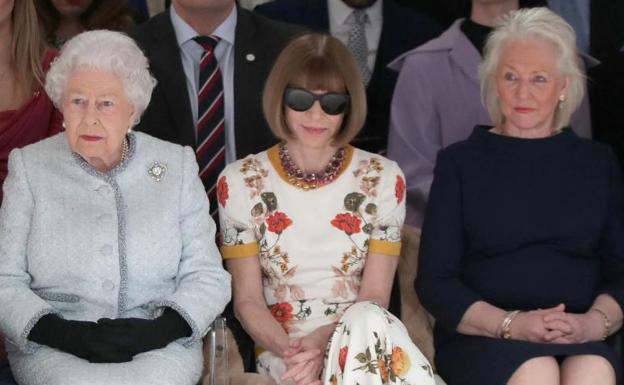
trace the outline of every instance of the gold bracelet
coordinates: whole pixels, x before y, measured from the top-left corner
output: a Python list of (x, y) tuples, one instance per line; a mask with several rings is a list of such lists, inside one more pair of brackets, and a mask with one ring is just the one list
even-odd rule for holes
[(500, 337), (503, 339), (511, 339), (510, 330), (511, 323), (514, 318), (522, 311), (519, 310), (515, 310), (507, 312), (504, 318), (501, 323), (501, 328)]
[(606, 340), (609, 335), (610, 335), (611, 323), (609, 318), (606, 313), (602, 310), (598, 308), (594, 307), (593, 307), (589, 310), (593, 310), (597, 312), (602, 315), (604, 322), (604, 333), (601, 339), (602, 341)]

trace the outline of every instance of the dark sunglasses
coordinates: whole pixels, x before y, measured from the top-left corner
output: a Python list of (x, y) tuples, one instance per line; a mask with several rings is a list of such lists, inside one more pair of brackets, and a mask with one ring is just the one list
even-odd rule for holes
[(315, 94), (305, 89), (290, 87), (285, 89), (284, 98), (284, 102), (286, 106), (296, 111), (302, 112), (310, 109), (317, 100), (318, 100), (323, 111), (330, 115), (338, 115), (345, 112), (349, 105), (350, 98), (349, 94), (333, 93)]

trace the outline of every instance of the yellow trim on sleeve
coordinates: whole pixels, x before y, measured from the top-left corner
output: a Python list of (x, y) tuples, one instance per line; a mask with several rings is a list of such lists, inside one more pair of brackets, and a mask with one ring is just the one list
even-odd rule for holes
[(376, 253), (388, 255), (396, 256), (400, 255), (401, 249), (401, 242), (393, 242), (381, 240), (377, 240), (373, 239), (374, 240), (370, 240), (368, 250), (369, 253)]
[(229, 245), (221, 245), (220, 249), (223, 259), (229, 259), (250, 257), (255, 256), (259, 254), (259, 248), (257, 242), (244, 244), (228, 246)]
[(257, 359), (260, 355), (261, 354), (267, 350), (260, 346), (256, 346), (254, 350), (255, 352), (255, 358)]

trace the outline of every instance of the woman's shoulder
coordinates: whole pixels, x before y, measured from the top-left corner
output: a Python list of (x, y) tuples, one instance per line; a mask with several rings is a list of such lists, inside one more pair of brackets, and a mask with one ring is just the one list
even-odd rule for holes
[(54, 60), (58, 55), (58, 51), (55, 49), (48, 49), (45, 53), (43, 57), (42, 68), (45, 74), (48, 71), (51, 65)]
[(189, 146), (185, 146), (160, 139), (143, 132), (135, 131), (132, 134), (135, 138), (137, 149), (141, 154), (150, 153), (156, 153), (160, 155), (182, 154), (185, 148), (192, 152), (192, 150)]
[(357, 148), (352, 147), (351, 166), (359, 169), (364, 166), (374, 167), (378, 168), (380, 174), (384, 174), (384, 171), (393, 170), (400, 170), (398, 163), (393, 160), (386, 157), (380, 154), (374, 153)]
[(574, 147), (572, 147), (571, 152), (575, 154), (575, 158), (579, 161), (588, 164), (593, 164), (597, 166), (602, 163), (602, 164), (617, 163), (617, 157), (614, 150), (610, 145), (590, 139), (579, 137), (574, 133), (571, 141)]
[(40, 158), (45, 158), (56, 152), (68, 152), (69, 146), (66, 136), (64, 132), (60, 132), (60, 133), (27, 145), (19, 149), (13, 150), (21, 150), (22, 153), (27, 156), (34, 156)]
[(255, 154), (250, 154), (242, 158), (228, 164), (224, 169), (221, 174), (229, 177), (233, 177), (237, 175), (241, 175), (256, 171), (260, 172), (260, 171), (269, 169), (270, 163), (268, 153), (269, 149)]
[(64, 132), (57, 134), (20, 148), (14, 148), (10, 153), (10, 159), (18, 156), (23, 167), (27, 169), (39, 170), (43, 172), (47, 170), (63, 167), (69, 161), (71, 161), (71, 151)]
[(452, 25), (439, 36), (401, 55), (390, 64), (389, 67), (398, 71), (406, 67), (410, 70), (417, 71), (431, 70), (433, 68), (437, 68), (442, 60), (447, 60), (454, 45), (461, 33), (459, 26), (459, 21), (457, 21)]

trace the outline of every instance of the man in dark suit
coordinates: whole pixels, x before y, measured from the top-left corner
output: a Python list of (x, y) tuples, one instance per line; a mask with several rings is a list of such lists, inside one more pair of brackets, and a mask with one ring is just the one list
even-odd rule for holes
[[(365, 126), (353, 143), (357, 147), (374, 152), (385, 153), (388, 132), (390, 104), (397, 77), (397, 73), (387, 68), (388, 63), (404, 52), (416, 47), (435, 37), (442, 31), (442, 27), (431, 19), (397, 3), (396, 0), (342, 0), (342, 4), (336, 0), (278, 0), (256, 6), (254, 11), (275, 19), (305, 26), (313, 30), (333, 33), (335, 37), (341, 38), (335, 31), (342, 28), (335, 20), (341, 16), (331, 15), (332, 9), (348, 7), (352, 10), (361, 9), (371, 12), (378, 7), (381, 17), (377, 19), (371, 15), (369, 27), (374, 31), (380, 31), (380, 35), (374, 37), (378, 44), (369, 44), (369, 48), (377, 51), (370, 67), (372, 75), (367, 86), (368, 116)], [(367, 30), (366, 36), (376, 33)]]
[[(304, 32), (302, 28), (271, 20), (236, 6), (235, 0), (173, 0), (170, 8), (139, 26), (131, 35), (144, 51), (150, 63), (150, 68), (158, 83), (152, 95), (151, 101), (136, 129), (168, 141), (197, 148), (198, 98), (200, 63), (205, 50), (194, 38), (198, 36), (215, 36), (218, 41), (213, 51), (221, 74), (223, 93), (223, 123), (225, 162), (230, 162), (252, 153), (261, 152), (277, 142), (263, 116), (261, 98), (265, 80), (280, 52), (295, 35)], [(233, 315), (230, 304), (225, 312), (229, 326), (236, 337), (246, 370), (254, 371), (253, 344)]]
[(224, 79), (226, 139), (226, 157), (228, 162), (266, 149), (276, 142), (263, 117), (261, 99), (264, 82), (275, 60), (285, 45), (303, 30), (294, 26), (276, 22), (237, 7), (234, 0), (172, 0), (172, 7), (139, 26), (131, 35), (144, 51), (150, 62), (150, 69), (158, 82), (149, 105), (136, 129), (171, 142), (196, 147), (196, 105), (188, 83), (193, 81), (192, 68), (188, 76), (186, 59), (190, 56), (185, 50), (187, 45), (197, 48), (191, 40), (180, 41), (173, 23), (172, 9), (176, 14), (175, 19), (187, 29), (191, 28), (198, 35), (210, 35), (225, 23), (233, 21), (233, 38), (229, 43), (224, 36), (219, 43), (226, 46), (223, 62), (219, 62)]

